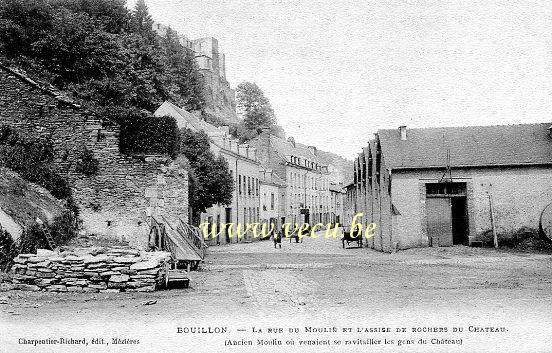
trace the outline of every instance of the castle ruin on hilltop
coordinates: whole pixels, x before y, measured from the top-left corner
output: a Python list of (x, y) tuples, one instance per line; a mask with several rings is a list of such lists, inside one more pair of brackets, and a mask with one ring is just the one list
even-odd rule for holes
[[(218, 40), (212, 37), (208, 37), (191, 40), (186, 36), (178, 33), (176, 33), (181, 45), (189, 49), (194, 52), (196, 61), (204, 80), (204, 86), (205, 112), (214, 116), (225, 122), (238, 122), (236, 111), (235, 90), (231, 88), (229, 83), (226, 78), (226, 73), (225, 54), (219, 51)], [(159, 35), (165, 37), (169, 27), (156, 22), (152, 25), (154, 30)]]

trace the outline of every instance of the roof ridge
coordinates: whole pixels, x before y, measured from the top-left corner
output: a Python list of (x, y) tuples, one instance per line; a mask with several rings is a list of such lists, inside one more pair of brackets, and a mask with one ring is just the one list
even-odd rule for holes
[[(22, 81), (30, 85), (51, 96), (60, 103), (70, 106), (75, 109), (83, 111), (85, 113), (98, 117), (97, 112), (84, 105), (75, 102), (74, 98), (65, 91), (57, 88), (50, 83), (30, 78), (25, 70), (19, 67), (15, 67), (9, 66), (0, 61), (0, 68), (7, 72), (16, 76)], [(111, 118), (105, 116), (101, 116), (102, 120), (108, 121), (119, 126), (119, 122)]]
[[(539, 122), (537, 123), (525, 123), (503, 124), (481, 125), (454, 126), (441, 126), (421, 127), (408, 127), (407, 125), (408, 130), (417, 130), (448, 129), (452, 129), (475, 128), (482, 128), (505, 127), (526, 126), (530, 126), (546, 124), (552, 124), (552, 122)], [(399, 128), (378, 129), (378, 131), (395, 131)]]
[(25, 69), (17, 67), (6, 66), (3, 62), (0, 62), (0, 67), (6, 71), (16, 76), (23, 81), (44, 92), (52, 96), (57, 100), (78, 109), (83, 107), (79, 104), (74, 102), (68, 94), (64, 91), (60, 90), (54, 86), (50, 83), (37, 80), (30, 78)]

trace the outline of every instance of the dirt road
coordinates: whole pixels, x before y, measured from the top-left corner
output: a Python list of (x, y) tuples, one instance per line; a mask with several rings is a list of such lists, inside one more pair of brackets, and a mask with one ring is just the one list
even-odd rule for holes
[[(223, 347), (227, 338), (244, 339), (255, 335), (253, 327), (264, 328), (275, 326), (285, 328), (298, 327), (301, 333), (296, 337), (290, 333), (274, 338), (329, 337), (327, 333), (317, 336), (304, 332), (307, 326), (326, 327), (406, 327), (409, 333), (395, 339), (391, 347), (373, 346), (370, 350), (396, 351), (401, 349), (459, 351), (493, 350), (500, 351), (551, 351), (552, 303), (552, 257), (548, 255), (511, 253), (465, 247), (414, 249), (393, 254), (386, 254), (365, 249), (342, 249), (338, 240), (306, 239), (302, 244), (290, 243), (284, 240), (282, 249), (274, 249), (271, 241), (210, 247), (207, 260), (199, 272), (194, 272), (190, 288), (147, 293), (66, 294), (12, 292), (0, 294), (8, 297), (7, 304), (0, 304), (0, 317), (5, 333), (0, 340), (0, 347), (10, 346), (12, 351), (31, 349), (17, 342), (20, 337), (86, 336), (90, 340), (94, 337), (133, 337), (142, 341), (138, 346), (104, 346), (112, 350), (177, 351), (213, 351), (211, 347)], [(448, 338), (454, 325), (464, 328), (461, 345), (397, 346), (397, 339)], [(193, 335), (178, 333), (178, 327), (229, 327), (230, 336), (213, 334)], [(228, 351), (288, 351), (283, 347), (240, 347), (224, 347)], [(356, 351), (360, 347), (309, 347), (301, 348), (307, 351)], [(424, 332), (413, 332), (416, 327), (448, 327), (447, 335)], [(501, 327), (507, 331), (495, 333), (470, 332), (470, 327)], [(71, 348), (56, 346), (53, 352)], [(367, 338), (367, 334), (359, 332), (359, 338)], [(175, 350), (175, 341), (183, 344)], [(151, 305), (143, 305), (148, 301), (157, 301)], [(258, 337), (266, 338), (266, 330)], [(54, 348), (41, 345), (39, 349)]]

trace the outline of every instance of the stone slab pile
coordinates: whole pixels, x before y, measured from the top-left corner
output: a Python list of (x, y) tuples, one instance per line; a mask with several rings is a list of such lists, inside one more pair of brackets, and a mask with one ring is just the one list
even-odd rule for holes
[(37, 291), (62, 292), (148, 292), (156, 290), (164, 283), (166, 263), (170, 260), (170, 253), (164, 252), (146, 252), (132, 249), (118, 248), (92, 248), (90, 249), (77, 249), (57, 254), (51, 251), (39, 249), (36, 254), (20, 254), (14, 259), (15, 263), (12, 267), (14, 289)]

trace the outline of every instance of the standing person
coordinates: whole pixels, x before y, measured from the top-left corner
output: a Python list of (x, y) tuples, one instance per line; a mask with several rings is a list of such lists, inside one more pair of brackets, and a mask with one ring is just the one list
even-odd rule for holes
[(284, 232), (283, 224), (279, 227), (274, 227), (272, 231), (272, 236), (274, 243), (274, 248), (276, 248), (278, 244), (279, 248), (281, 248), (282, 239)]

